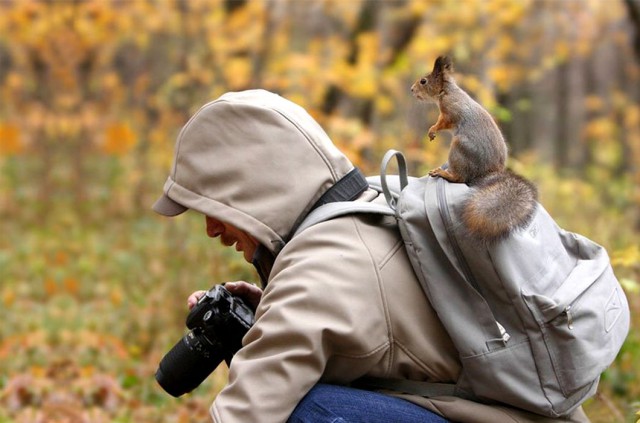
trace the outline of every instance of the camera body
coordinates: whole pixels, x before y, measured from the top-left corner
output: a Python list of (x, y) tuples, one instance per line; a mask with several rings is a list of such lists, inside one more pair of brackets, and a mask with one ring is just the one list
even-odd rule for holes
[(218, 365), (224, 360), (229, 364), (233, 356), (242, 347), (242, 339), (254, 322), (254, 314), (251, 308), (241, 299), (233, 295), (221, 285), (215, 285), (200, 298), (198, 302), (192, 309), (186, 319), (186, 326), (190, 331), (170, 349), (160, 362), (155, 377), (163, 389), (172, 396), (177, 397), (191, 391), (201, 384)]

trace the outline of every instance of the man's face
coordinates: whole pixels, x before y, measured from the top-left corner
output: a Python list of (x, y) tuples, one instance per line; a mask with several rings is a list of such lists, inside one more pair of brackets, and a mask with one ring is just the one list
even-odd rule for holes
[(248, 262), (251, 263), (258, 244), (257, 240), (248, 234), (228, 224), (219, 221), (211, 217), (207, 216), (205, 218), (207, 235), (212, 238), (220, 236), (221, 243), (226, 246), (231, 246), (235, 244), (236, 251), (243, 251), (244, 259)]

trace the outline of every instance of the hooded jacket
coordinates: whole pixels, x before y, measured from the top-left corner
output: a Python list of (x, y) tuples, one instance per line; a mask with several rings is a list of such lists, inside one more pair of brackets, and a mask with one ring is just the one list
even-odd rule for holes
[[(348, 384), (364, 376), (455, 383), (461, 370), (456, 350), (424, 294), (413, 272), (393, 218), (362, 215), (345, 216), (315, 225), (291, 239), (290, 234), (323, 194), (353, 169), (353, 165), (332, 143), (326, 134), (305, 110), (280, 96), (261, 90), (226, 94), (201, 108), (183, 128), (177, 139), (173, 168), (154, 209), (163, 215), (178, 215), (189, 208), (232, 225), (250, 234), (275, 257), (261, 301), (256, 311), (256, 321), (243, 340), (243, 347), (233, 358), (229, 371), (229, 383), (217, 396), (211, 408), (212, 419), (218, 423), (285, 422), (300, 400), (316, 383)], [(466, 422), (546, 422), (557, 421), (507, 407), (485, 405), (453, 397), (423, 398), (405, 394), (406, 399), (419, 404), (453, 421)], [(365, 191), (356, 201), (385, 201), (372, 191)], [(579, 409), (568, 421), (589, 421)]]

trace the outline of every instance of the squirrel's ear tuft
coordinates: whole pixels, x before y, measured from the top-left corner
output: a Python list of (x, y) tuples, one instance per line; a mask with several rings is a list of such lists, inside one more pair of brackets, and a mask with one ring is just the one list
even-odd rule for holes
[(453, 70), (453, 64), (449, 56), (440, 56), (435, 60), (433, 71), (436, 72), (441, 72), (445, 71), (450, 72)]

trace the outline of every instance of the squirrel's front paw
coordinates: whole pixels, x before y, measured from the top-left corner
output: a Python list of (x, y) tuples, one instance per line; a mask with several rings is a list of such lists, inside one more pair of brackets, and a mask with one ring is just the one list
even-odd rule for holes
[(437, 130), (436, 125), (434, 125), (430, 127), (428, 131), (428, 136), (431, 141), (436, 137), (436, 134)]

